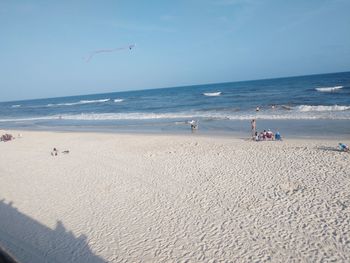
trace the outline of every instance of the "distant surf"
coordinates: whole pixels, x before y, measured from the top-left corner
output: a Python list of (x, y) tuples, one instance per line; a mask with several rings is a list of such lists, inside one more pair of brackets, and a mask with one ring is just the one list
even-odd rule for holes
[(119, 103), (119, 102), (123, 102), (125, 100), (123, 99), (114, 99), (114, 102)]
[(210, 93), (206, 92), (208, 93), (203, 93), (203, 95), (208, 96), (220, 96), (222, 92), (208, 92)]
[(336, 86), (332, 87), (328, 87), (316, 88), (314, 89), (320, 92), (334, 92), (339, 90), (343, 88), (343, 86)]
[(350, 110), (350, 106), (346, 106), (334, 105), (330, 106), (320, 105), (301, 105), (297, 107), (298, 110), (302, 112), (317, 111), (321, 112), (324, 111), (343, 111)]
[(14, 108), (18, 108), (22, 106), (18, 104), (17, 105), (13, 105), (10, 107)]
[(110, 101), (109, 97), (108, 99), (91, 100), (81, 100), (77, 102), (67, 103), (50, 104), (47, 104), (47, 107), (58, 106), (70, 106), (86, 104), (98, 103), (102, 103)]

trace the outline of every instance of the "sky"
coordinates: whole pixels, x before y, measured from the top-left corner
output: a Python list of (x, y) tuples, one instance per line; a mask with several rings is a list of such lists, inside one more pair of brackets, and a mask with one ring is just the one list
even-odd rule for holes
[[(213, 83), (335, 72), (350, 71), (350, 0), (180, 0), (176, 1), (88, 0), (55, 1), (49, 0), (0, 0), (0, 101), (66, 96)], [(114, 52), (95, 54), (88, 63), (85, 59), (95, 50), (125, 47), (131, 44), (136, 44), (135, 48), (118, 50)]]

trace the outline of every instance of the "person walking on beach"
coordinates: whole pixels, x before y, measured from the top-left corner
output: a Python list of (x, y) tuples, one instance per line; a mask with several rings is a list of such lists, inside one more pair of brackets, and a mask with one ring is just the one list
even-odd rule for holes
[(256, 121), (254, 118), (251, 122), (251, 129), (252, 135), (252, 139), (254, 139), (256, 131)]

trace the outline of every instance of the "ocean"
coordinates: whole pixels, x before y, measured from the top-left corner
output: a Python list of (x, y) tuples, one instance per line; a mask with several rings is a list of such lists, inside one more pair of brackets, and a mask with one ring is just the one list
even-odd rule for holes
[(188, 121), (195, 120), (199, 123), (198, 133), (237, 134), (249, 134), (250, 120), (257, 119), (257, 129), (268, 129), (277, 130), (286, 135), (318, 137), (333, 135), (342, 137), (350, 137), (350, 72), (247, 81), (167, 88), (65, 97), (31, 100), (4, 102), (0, 102), (0, 128), (13, 129), (44, 130), (60, 130), (135, 132), (165, 132), (186, 133), (190, 131)]

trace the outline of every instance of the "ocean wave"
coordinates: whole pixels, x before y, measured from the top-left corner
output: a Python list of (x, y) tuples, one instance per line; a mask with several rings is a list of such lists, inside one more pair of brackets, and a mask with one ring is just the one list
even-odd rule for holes
[(18, 104), (19, 105), (12, 105), (11, 108), (17, 108), (22, 106)]
[(114, 102), (119, 103), (119, 102), (123, 102), (125, 100), (123, 99), (114, 99)]
[(314, 89), (320, 92), (333, 92), (339, 90), (343, 88), (343, 86), (333, 86), (335, 87), (330, 87), (316, 88)]
[[(288, 111), (261, 112), (257, 113), (243, 112), (238, 113), (236, 112), (192, 112), (164, 113), (143, 113), (139, 112), (131, 113), (89, 113), (75, 114), (57, 115), (34, 117), (10, 119), (0, 119), (0, 122), (15, 122), (32, 121), (53, 120), (62, 121), (66, 120), (71, 121), (99, 121), (138, 120), (157, 120), (173, 119), (177, 121), (185, 121), (190, 119), (215, 120), (249, 120), (253, 119), (270, 120), (314, 120), (321, 119), (328, 120), (326, 119), (341, 120), (350, 120), (350, 114), (344, 107), (350, 110), (350, 106), (339, 106), (342, 110), (331, 111), (330, 109), (321, 111), (318, 107), (336, 107), (334, 106), (316, 106), (302, 105), (303, 107)], [(320, 110), (310, 110), (312, 109), (318, 109)]]
[(222, 92), (209, 92), (211, 93), (207, 92), (209, 93), (203, 93), (203, 95), (208, 96), (220, 96)]
[(86, 104), (98, 103), (102, 103), (110, 101), (110, 98), (106, 98), (108, 99), (91, 100), (80, 100), (79, 102), (65, 103), (52, 104), (48, 104), (46, 105), (47, 107), (58, 106), (70, 106)]
[(338, 111), (345, 111), (350, 110), (350, 106), (346, 106), (334, 105), (330, 106), (318, 105), (314, 106), (310, 105), (301, 105), (296, 107), (298, 111), (303, 112), (318, 112), (333, 111), (331, 112)]

